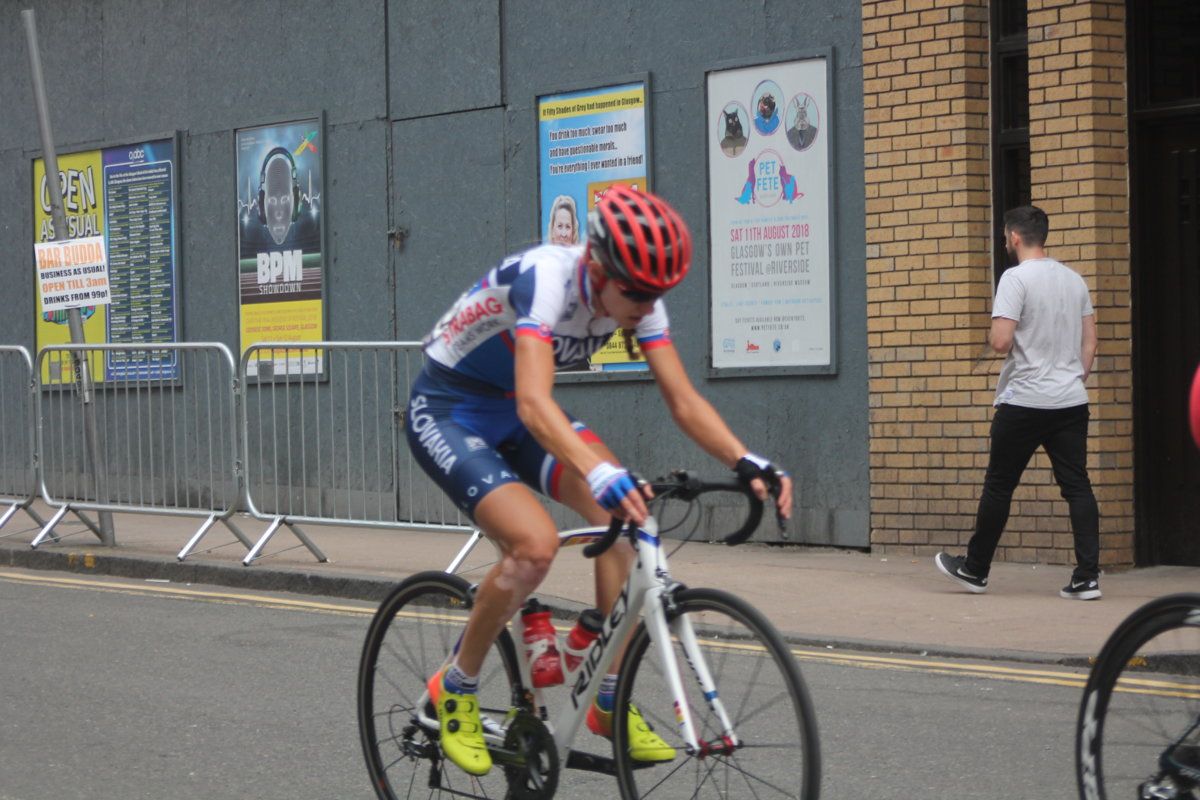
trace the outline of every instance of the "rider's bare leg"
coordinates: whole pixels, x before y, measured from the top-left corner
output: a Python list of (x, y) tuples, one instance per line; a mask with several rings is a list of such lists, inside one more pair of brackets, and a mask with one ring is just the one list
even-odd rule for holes
[(558, 545), (557, 529), (552, 519), (533, 493), (524, 484), (508, 483), (490, 492), (476, 507), (475, 520), (479, 527), (498, 547), (501, 557), (479, 585), (456, 660), (460, 670), (468, 676), (478, 675), (487, 652), (509, 620), (543, 580), (554, 558)]
[[(610, 612), (627, 579), (634, 557), (632, 547), (623, 538), (594, 561), (596, 606), (605, 616)], [(607, 525), (611, 519), (611, 515), (599, 506), (592, 496), (586, 480), (581, 476), (565, 469), (559, 481), (559, 500), (583, 516), (589, 525), (598, 526)], [(591, 442), (589, 446), (606, 461), (614, 464), (619, 463), (613, 453), (601, 442)]]

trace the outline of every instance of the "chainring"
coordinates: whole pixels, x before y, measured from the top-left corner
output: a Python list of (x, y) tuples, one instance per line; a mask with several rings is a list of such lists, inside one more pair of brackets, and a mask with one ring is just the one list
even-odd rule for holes
[(530, 712), (522, 710), (509, 722), (504, 743), (505, 749), (515, 753), (523, 759), (523, 765), (505, 765), (504, 769), (509, 788), (508, 797), (512, 800), (549, 800), (556, 792), (559, 776), (559, 762), (557, 746), (551, 733), (544, 723)]

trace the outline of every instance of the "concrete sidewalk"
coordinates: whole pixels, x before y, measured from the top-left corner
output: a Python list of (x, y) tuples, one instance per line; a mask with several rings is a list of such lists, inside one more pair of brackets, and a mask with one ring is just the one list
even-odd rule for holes
[[(1062, 600), (1057, 591), (1070, 577), (1070, 567), (995, 564), (986, 595), (965, 594), (936, 570), (929, 555), (916, 558), (751, 543), (737, 547), (692, 542), (670, 558), (673, 577), (689, 585), (718, 587), (738, 594), (762, 610), (792, 642), (812, 645), (1085, 665), (1120, 621), (1141, 604), (1165, 594), (1200, 590), (1200, 567), (1154, 567), (1101, 576), (1103, 600), (1087, 602)], [(115, 514), (118, 547), (105, 549), (80, 523), (64, 521), (56, 531), (69, 537), (31, 551), (29, 544), (38, 532), (29, 518), (19, 513), (0, 533), (0, 567), (61, 570), (335, 596), (377, 600), (400, 578), (422, 570), (446, 568), (467, 540), (466, 534), (388, 531), (317, 526), (301, 526), (331, 560), (318, 564), (306, 549), (287, 549), (298, 542), (286, 528), (275, 535), (264, 558), (247, 568), (241, 565), (245, 550), (223, 526), (216, 526), (201, 544), (214, 549), (177, 562), (176, 555), (199, 525), (199, 520), (145, 515)], [(577, 547), (563, 550), (537, 596), (549, 604), (576, 610), (591, 602), (592, 566)], [(493, 548), (484, 540), (458, 571), (469, 579), (479, 579), (494, 558)], [(240, 516), (235, 522), (253, 540), (261, 534), (266, 524)], [(34, 510), (49, 517), (40, 503)]]

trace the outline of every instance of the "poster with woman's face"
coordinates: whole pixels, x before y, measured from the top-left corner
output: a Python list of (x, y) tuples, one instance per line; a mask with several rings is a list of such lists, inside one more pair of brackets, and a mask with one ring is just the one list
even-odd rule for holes
[[(648, 85), (643, 81), (622, 84), (539, 96), (537, 102), (539, 140), (540, 236), (543, 243), (566, 246), (578, 245), (586, 241), (586, 216), (609, 186), (620, 183), (648, 191), (648, 140), (646, 119)], [(612, 371), (647, 368), (640, 354), (630, 357), (618, 332), (589, 362), (571, 366), (567, 371)]]
[(646, 83), (638, 82), (540, 96), (537, 101), (539, 138), (540, 233), (543, 242), (564, 245), (578, 244), (584, 239), (587, 213), (607, 186), (620, 182), (647, 189)]

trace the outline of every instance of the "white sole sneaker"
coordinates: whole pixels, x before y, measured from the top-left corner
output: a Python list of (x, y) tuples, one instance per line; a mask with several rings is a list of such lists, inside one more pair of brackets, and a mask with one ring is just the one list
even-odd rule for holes
[(978, 594), (987, 592), (986, 585), (980, 586), (969, 582), (964, 579), (945, 567), (938, 556), (940, 553), (933, 558), (935, 564), (939, 571), (947, 577), (954, 581), (969, 592)]
[(1072, 592), (1065, 589), (1060, 590), (1060, 597), (1065, 599), (1086, 600), (1092, 600), (1099, 599), (1103, 596), (1100, 590), (1098, 588), (1079, 592)]

